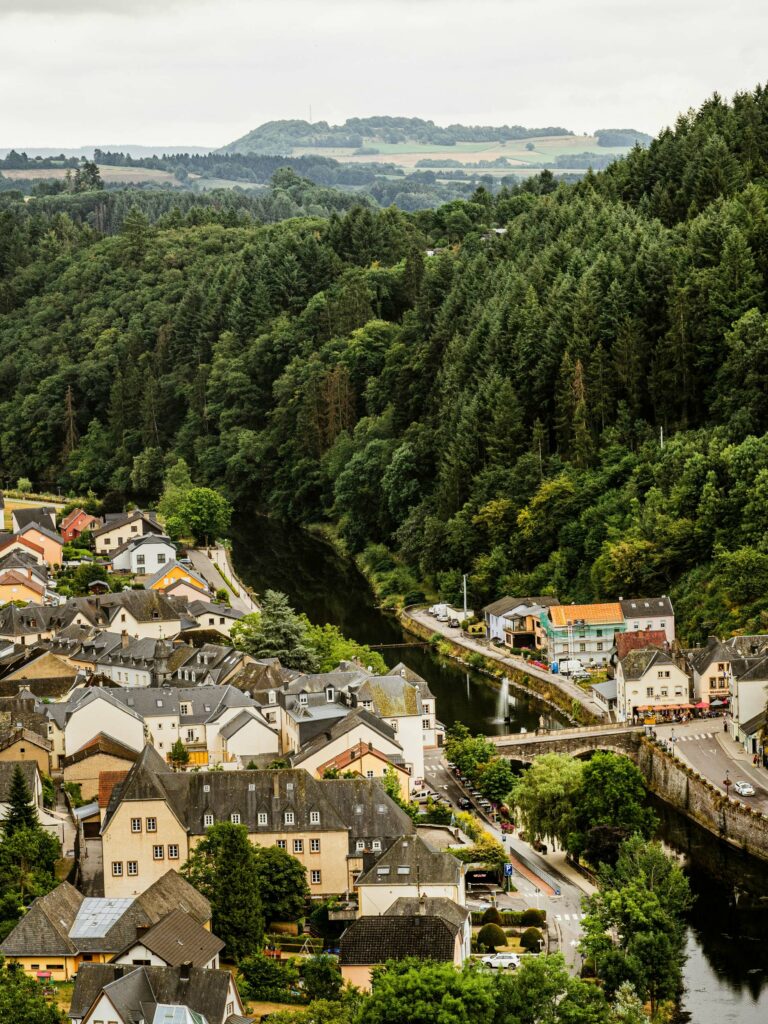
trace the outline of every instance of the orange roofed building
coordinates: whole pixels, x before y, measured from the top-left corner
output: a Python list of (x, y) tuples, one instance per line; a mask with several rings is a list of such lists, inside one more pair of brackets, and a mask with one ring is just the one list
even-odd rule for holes
[(351, 772), (363, 778), (373, 779), (383, 777), (390, 767), (396, 772), (402, 798), (406, 803), (409, 799), (410, 787), (410, 772), (403, 764), (393, 761), (385, 754), (375, 749), (370, 742), (360, 742), (317, 767), (316, 772), (318, 778), (324, 778), (327, 770), (342, 775), (347, 772)]
[(553, 663), (569, 660), (578, 660), (585, 666), (607, 664), (618, 634), (625, 632), (625, 621), (620, 602), (574, 605), (558, 605), (545, 609), (541, 616), (541, 624), (547, 635), (549, 656)]

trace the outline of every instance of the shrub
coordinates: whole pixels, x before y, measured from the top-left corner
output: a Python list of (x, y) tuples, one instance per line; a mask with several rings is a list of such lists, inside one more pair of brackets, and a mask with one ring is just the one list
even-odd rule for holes
[(298, 979), (298, 971), (294, 960), (277, 961), (262, 954), (254, 954), (243, 959), (239, 965), (242, 978), (246, 984), (249, 997), (258, 1000), (289, 1001)]
[(20, 477), (17, 481), (17, 490), (23, 493), (28, 493), (32, 491), (32, 484), (30, 479), (26, 477)]
[(540, 941), (543, 937), (541, 932), (536, 928), (532, 927), (525, 930), (520, 939), (521, 946), (531, 952), (540, 952)]
[(484, 947), (493, 953), (497, 947), (502, 947), (506, 945), (506, 937), (503, 930), (498, 924), (489, 923), (484, 925), (480, 930), (477, 937), (478, 948)]
[(485, 668), (485, 657), (477, 652), (473, 652), (468, 655), (467, 662), (472, 668), (477, 670)]
[(483, 925), (491, 923), (491, 924), (500, 925), (502, 924), (502, 916), (496, 907), (488, 907), (482, 915), (482, 923)]
[(522, 912), (520, 919), (520, 924), (527, 927), (529, 926), (542, 927), (546, 918), (546, 912), (542, 910), (534, 908), (529, 908)]

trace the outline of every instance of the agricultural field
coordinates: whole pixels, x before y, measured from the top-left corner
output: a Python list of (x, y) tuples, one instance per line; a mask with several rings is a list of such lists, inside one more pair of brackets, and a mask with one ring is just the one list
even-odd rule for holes
[[(99, 165), (99, 170), (102, 180), (106, 183), (112, 183), (175, 182), (173, 174), (167, 171), (145, 168), (126, 167)], [(67, 168), (30, 168), (28, 169), (9, 169), (1, 171), (4, 177), (11, 180), (24, 179), (53, 179), (66, 178)]]
[[(589, 135), (543, 137), (531, 139), (514, 140), (504, 143), (458, 143), (452, 146), (412, 143), (387, 144), (375, 141), (366, 141), (365, 148), (378, 150), (376, 154), (362, 154), (351, 148), (295, 147), (292, 155), (328, 156), (345, 163), (387, 162), (412, 170), (420, 159), (437, 159), (441, 157), (464, 164), (505, 157), (514, 167), (525, 167), (533, 163), (539, 164), (553, 162), (559, 156), (592, 152), (602, 156), (613, 154), (619, 156), (628, 153), (627, 147), (599, 147), (596, 137)], [(526, 144), (533, 144), (534, 150), (526, 150)]]

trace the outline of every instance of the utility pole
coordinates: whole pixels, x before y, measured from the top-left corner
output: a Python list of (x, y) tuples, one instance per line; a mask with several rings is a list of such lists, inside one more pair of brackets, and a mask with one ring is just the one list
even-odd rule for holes
[(660, 447), (663, 451), (664, 445), (664, 435), (663, 426), (660, 426)]
[(467, 574), (463, 574), (463, 603), (464, 617), (465, 621), (468, 617), (467, 596)]

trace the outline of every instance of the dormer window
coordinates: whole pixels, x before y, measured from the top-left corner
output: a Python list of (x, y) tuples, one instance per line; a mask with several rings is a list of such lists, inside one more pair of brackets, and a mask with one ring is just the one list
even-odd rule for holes
[(239, 813), (233, 812), (230, 817), (231, 823), (239, 825), (241, 821), (241, 817)]
[(310, 824), (315, 825), (320, 825), (320, 811), (310, 811)]
[(190, 713), (189, 710), (189, 705), (183, 702), (180, 706), (180, 711), (181, 715), (187, 715)]
[(269, 690), (267, 696), (267, 701), (271, 704), (275, 702), (275, 691), (273, 690)]
[(307, 705), (308, 699), (307, 695), (306, 693), (303, 693), (299, 694), (299, 704), (305, 706)]
[(284, 814), (284, 823), (287, 825), (295, 825), (295, 815), (293, 811), (286, 811)]
[(326, 688), (326, 698), (327, 702), (333, 702), (335, 698), (335, 692), (333, 687), (330, 686)]
[(156, 700), (156, 705), (158, 708), (162, 708), (163, 706), (163, 700), (159, 699)]
[(257, 822), (259, 826), (264, 826), (268, 824), (268, 818), (267, 813), (263, 812), (259, 812), (257, 818)]

